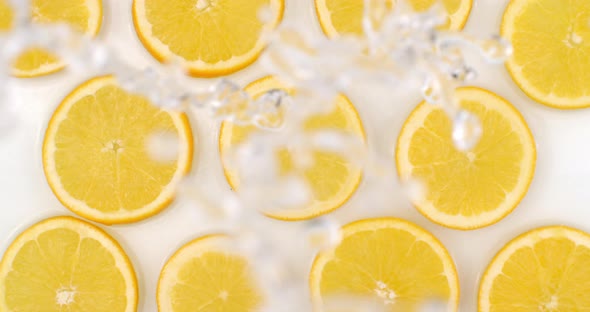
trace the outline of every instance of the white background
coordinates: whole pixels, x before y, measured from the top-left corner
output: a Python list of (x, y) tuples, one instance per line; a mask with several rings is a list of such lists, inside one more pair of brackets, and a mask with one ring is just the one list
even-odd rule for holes
[[(477, 231), (463, 232), (444, 228), (427, 221), (409, 204), (398, 186), (390, 192), (399, 199), (387, 214), (408, 219), (433, 232), (447, 247), (457, 263), (461, 285), (461, 311), (475, 311), (478, 280), (490, 259), (512, 237), (534, 227), (551, 224), (564, 224), (590, 231), (590, 168), (589, 164), (590, 110), (562, 111), (544, 107), (527, 98), (514, 84), (502, 66), (491, 66), (475, 63), (481, 74), (474, 84), (487, 88), (508, 99), (521, 111), (532, 130), (538, 146), (538, 161), (534, 180), (527, 195), (521, 204), (513, 213), (498, 224)], [(19, 91), (23, 99), (18, 112), (20, 119), (17, 127), (0, 136), (0, 246), (3, 251), (17, 233), (38, 220), (48, 216), (71, 214), (55, 198), (47, 185), (42, 169), (40, 148), (46, 124), (52, 112), (64, 96), (90, 76), (85, 77), (63, 72), (49, 77), (19, 81)], [(160, 214), (140, 223), (122, 226), (103, 227), (121, 243), (132, 259), (140, 281), (140, 311), (155, 311), (155, 288), (159, 272), (167, 257), (185, 242), (201, 234), (204, 230), (193, 207), (185, 203), (176, 203)], [(100, 37), (110, 43), (124, 59), (140, 68), (157, 65), (136, 37), (131, 20), (131, 4), (129, 0), (104, 0), (105, 18)], [(226, 187), (217, 158), (216, 139), (218, 126), (200, 116), (193, 124), (197, 136), (195, 172), (200, 179), (212, 187)], [(474, 6), (465, 30), (480, 37), (498, 33), (501, 15), (508, 0), (474, 0)], [(319, 31), (311, 0), (286, 0), (285, 20)], [(396, 137), (403, 121), (417, 102), (391, 101), (396, 114), (390, 134)], [(266, 74), (256, 64), (230, 77), (243, 85)], [(364, 101), (362, 90), (350, 90), (353, 102)], [(195, 85), (205, 85), (210, 82), (195, 79)], [(392, 100), (383, 95), (382, 100)]]

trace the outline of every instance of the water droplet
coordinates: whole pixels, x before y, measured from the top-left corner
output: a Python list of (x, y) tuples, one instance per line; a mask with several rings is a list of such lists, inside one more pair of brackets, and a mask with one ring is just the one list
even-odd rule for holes
[(477, 72), (471, 67), (464, 65), (454, 69), (451, 73), (451, 77), (460, 84), (470, 81), (474, 80), (477, 76)]
[(257, 17), (263, 23), (269, 23), (273, 21), (277, 16), (277, 13), (273, 6), (269, 5), (264, 5), (259, 9)]
[(480, 121), (478, 117), (471, 113), (463, 110), (461, 110), (454, 116), (453, 124), (452, 139), (454, 143), (456, 148), (461, 151), (467, 151), (473, 148), (479, 141), (481, 137), (482, 133), (482, 129)]
[(481, 41), (480, 46), (484, 59), (487, 61), (494, 64), (501, 64), (512, 54), (513, 50), (512, 45), (507, 40), (496, 35), (489, 39)]
[(240, 188), (239, 193), (242, 198), (253, 205), (255, 208), (264, 213), (279, 214), (304, 208), (309, 204), (312, 197), (310, 188), (306, 181), (298, 177), (294, 176), (280, 177), (276, 175), (269, 180), (259, 181), (256, 183), (243, 184)]
[(342, 131), (330, 130), (323, 130), (313, 134), (310, 139), (312, 145), (315, 150), (322, 150), (338, 154), (347, 159), (351, 163), (358, 166), (362, 166), (365, 160), (367, 151), (366, 147), (361, 138), (349, 134)]
[(0, 51), (1, 56), (8, 64), (12, 60), (26, 48), (26, 44), (24, 38), (17, 38), (13, 37), (8, 40), (3, 40), (2, 45), (2, 51)]
[(64, 305), (65, 306), (69, 306), (71, 303), (75, 302), (75, 298), (77, 293), (75, 287), (63, 287), (56, 291), (56, 302), (62, 309)]
[(412, 202), (416, 203), (420, 202), (424, 200), (426, 196), (426, 186), (422, 181), (415, 178), (412, 178), (407, 181), (404, 182), (404, 190), (409, 198)]
[(437, 79), (428, 78), (424, 84), (421, 89), (422, 96), (428, 103), (436, 105), (440, 103), (441, 99), (441, 88), (440, 84), (435, 80)]
[(93, 45), (90, 49), (88, 57), (91, 65), (93, 68), (100, 69), (106, 67), (109, 62), (110, 58), (110, 51), (105, 46), (101, 45)]
[(209, 89), (210, 95), (206, 105), (211, 109), (212, 115), (221, 120), (228, 120), (238, 124), (247, 124), (251, 122), (252, 115), (251, 99), (238, 85), (226, 79), (223, 79)]
[(318, 251), (332, 248), (339, 244), (341, 240), (341, 232), (339, 224), (330, 218), (323, 217), (321, 218), (317, 218), (307, 222), (305, 226), (305, 231), (308, 244), (313, 250)]
[(257, 99), (253, 104), (255, 112), (253, 117), (253, 121), (255, 125), (261, 128), (271, 130), (277, 130), (281, 129), (284, 123), (284, 114), (286, 110), (291, 104), (291, 98), (284, 90), (275, 89), (267, 92)]
[(179, 150), (179, 138), (175, 133), (166, 131), (152, 133), (147, 140), (147, 147), (148, 155), (154, 160), (160, 162), (169, 162), (174, 161), (178, 158)]
[(388, 12), (389, 12), (387, 2), (386, 0), (364, 0), (364, 4), (363, 27), (366, 34), (369, 34), (379, 30), (384, 21), (386, 17)]
[(197, 10), (201, 11), (205, 10), (211, 6), (211, 5), (210, 1), (204, 0), (198, 0), (195, 6)]

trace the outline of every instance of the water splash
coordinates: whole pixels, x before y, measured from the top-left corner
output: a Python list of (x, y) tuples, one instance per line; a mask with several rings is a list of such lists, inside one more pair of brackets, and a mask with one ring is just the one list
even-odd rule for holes
[(468, 151), (475, 147), (481, 137), (483, 130), (479, 118), (474, 114), (464, 110), (460, 110), (455, 116), (453, 122), (452, 139), (455, 145), (455, 147), (461, 151)]
[(512, 55), (513, 51), (512, 45), (505, 39), (498, 36), (492, 36), (490, 39), (478, 41), (478, 44), (481, 50), (481, 52), (485, 60), (493, 64), (501, 64), (505, 62), (510, 55)]

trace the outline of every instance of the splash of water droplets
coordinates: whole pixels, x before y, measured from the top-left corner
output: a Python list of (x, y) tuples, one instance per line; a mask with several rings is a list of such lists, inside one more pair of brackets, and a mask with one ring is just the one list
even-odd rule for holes
[(483, 132), (483, 130), (479, 118), (474, 114), (464, 110), (460, 110), (455, 116), (453, 121), (452, 138), (456, 148), (461, 151), (468, 151), (474, 148), (479, 141)]

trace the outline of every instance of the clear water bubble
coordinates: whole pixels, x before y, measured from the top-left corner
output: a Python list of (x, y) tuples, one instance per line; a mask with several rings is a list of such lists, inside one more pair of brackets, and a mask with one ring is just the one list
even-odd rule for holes
[(427, 188), (423, 181), (416, 178), (412, 178), (404, 182), (403, 186), (405, 192), (410, 200), (415, 203), (422, 202), (426, 197), (427, 192)]
[(260, 128), (270, 130), (280, 130), (284, 124), (285, 120), (285, 113), (292, 103), (291, 98), (284, 90), (277, 89), (273, 89), (260, 96), (253, 104), (255, 112), (253, 118), (253, 123)]
[[(111, 53), (109, 49), (105, 46), (100, 44), (89, 44), (82, 52), (88, 60), (90, 67), (94, 69), (105, 69), (110, 62), (111, 58)], [(88, 51), (85, 54), (84, 51)]]
[(182, 109), (184, 104), (187, 97), (186, 95), (178, 95), (178, 93), (172, 92), (163, 92), (163, 93), (159, 101), (160, 102), (156, 102), (159, 106), (170, 109), (178, 110)]
[[(86, 37), (79, 37), (75, 46), (67, 47), (61, 46), (57, 52), (65, 61), (73, 71), (83, 73), (87, 71), (105, 70), (111, 63), (111, 52), (106, 46)], [(71, 34), (74, 36), (79, 36), (76, 34)]]
[(278, 30), (274, 32), (271, 43), (261, 58), (262, 65), (271, 73), (279, 77), (285, 82), (292, 85), (298, 85), (302, 82), (307, 82), (313, 80), (317, 75), (318, 71), (315, 56), (318, 51), (314, 48), (315, 36), (308, 31), (302, 29), (296, 25), (287, 25), (283, 24)]
[(422, 97), (430, 104), (436, 105), (440, 103), (442, 98), (441, 91), (441, 86), (439, 82), (435, 79), (429, 77), (421, 88)]
[(154, 82), (158, 80), (158, 74), (153, 68), (149, 68), (139, 71), (129, 66), (123, 66), (116, 70), (115, 75), (120, 87), (131, 93), (146, 95), (150, 100), (155, 99), (157, 100), (157, 95), (154, 93), (157, 92), (157, 88), (154, 88)]
[(320, 217), (306, 222), (304, 227), (305, 235), (309, 248), (315, 251), (320, 251), (335, 247), (341, 242), (342, 236), (339, 223), (332, 219), (327, 217)]
[(483, 131), (480, 120), (476, 115), (464, 110), (460, 110), (453, 118), (453, 122), (452, 139), (456, 148), (461, 151), (470, 151), (479, 141)]
[(272, 7), (274, 6), (268, 5), (264, 5), (259, 9), (257, 17), (263, 23), (269, 23), (273, 21), (276, 18), (277, 14), (276, 9)]
[(479, 44), (482, 54), (485, 60), (493, 64), (500, 64), (504, 63), (509, 56), (513, 54), (513, 48), (509, 41), (497, 35), (493, 35), (490, 39), (486, 40), (482, 40)]
[(225, 188), (221, 188), (211, 187), (211, 183), (202, 183), (202, 178), (197, 175), (192, 175), (184, 178), (178, 185), (177, 190), (178, 198), (189, 204), (195, 216), (195, 228), (205, 231), (210, 230), (217, 232), (230, 232), (238, 227), (245, 222), (244, 217), (246, 213), (243, 203), (236, 193)]
[(148, 154), (153, 160), (164, 163), (176, 161), (178, 157), (180, 148), (178, 135), (176, 133), (168, 131), (159, 131), (149, 135), (146, 142)]
[(210, 104), (215, 107), (219, 107), (223, 106), (226, 101), (235, 93), (241, 91), (241, 89), (238, 85), (231, 81), (226, 79), (222, 79), (219, 81), (210, 88), (210, 91), (212, 96), (212, 100), (218, 100)]
[(289, 96), (287, 92), (283, 90), (279, 89), (272, 89), (267, 92), (258, 98), (256, 102), (256, 106), (258, 107), (259, 112), (274, 112), (278, 108), (285, 105), (288, 101)]
[(238, 171), (241, 178), (245, 183), (254, 184), (265, 183), (269, 181), (275, 181), (278, 174), (277, 171), (278, 165), (276, 157), (276, 152), (274, 148), (268, 144), (265, 144), (266, 140), (261, 136), (252, 135), (246, 142), (234, 147), (228, 155), (227, 162), (231, 167)]
[(290, 153), (292, 158), (293, 164), (294, 167), (302, 171), (310, 168), (314, 165), (316, 161), (314, 151), (313, 149), (306, 145), (299, 144), (299, 146), (295, 146), (294, 148), (290, 149)]
[[(241, 278), (248, 278), (255, 285), (257, 293), (261, 296), (261, 306), (257, 307), (255, 311), (291, 311), (280, 308), (285, 304), (298, 306), (296, 302), (305, 298), (301, 297), (296, 300), (287, 297), (285, 291), (291, 282), (288, 269), (284, 260), (273, 246), (262, 236), (252, 228), (244, 227), (238, 229), (234, 229), (230, 235), (231, 240), (224, 246), (226, 252), (241, 256), (246, 260), (249, 270), (249, 276), (244, 276)], [(252, 227), (255, 224), (247, 224)]]
[(279, 179), (278, 186), (277, 194), (276, 207), (291, 207), (298, 208), (303, 207), (311, 200), (312, 194), (308, 184), (303, 178), (298, 176), (291, 175)]
[(238, 124), (251, 124), (251, 111), (252, 113), (251, 99), (248, 94), (244, 91), (236, 84), (226, 79), (222, 79), (210, 89), (210, 96), (207, 102), (207, 106), (211, 109), (213, 116), (221, 120), (228, 120)]
[(13, 8), (15, 17), (15, 23), (18, 25), (23, 25), (29, 23), (31, 14), (31, 0), (8, 0), (8, 4)]
[(6, 40), (2, 40), (2, 49), (0, 49), (0, 56), (4, 61), (5, 63), (9, 63), (27, 47), (26, 40), (24, 40), (22, 36), (12, 36)]
[(201, 109), (205, 107), (207, 99), (208, 99), (208, 94), (198, 93), (187, 93), (183, 99), (183, 103), (185, 103), (186, 107), (190, 109), (195, 110)]
[(367, 148), (360, 137), (354, 136), (342, 131), (332, 130), (325, 130), (323, 131), (319, 131), (312, 134), (310, 140), (314, 149), (327, 151), (339, 154), (340, 155), (350, 162), (358, 166), (362, 166), (367, 156)]
[(377, 54), (381, 47), (382, 36), (380, 36), (380, 31), (389, 11), (386, 0), (364, 0), (364, 7), (362, 23), (364, 34), (368, 42), (368, 52), (372, 55)]
[(473, 68), (466, 65), (463, 65), (456, 68), (451, 71), (451, 77), (457, 82), (461, 84), (471, 81), (475, 80), (477, 77), (477, 71)]
[(116, 75), (117, 80), (120, 87), (130, 92), (135, 92), (137, 88), (137, 84), (138, 82), (137, 77), (137, 73), (131, 72), (124, 72), (122, 71)]
[(276, 176), (272, 180), (257, 183), (253, 182), (247, 184), (243, 183), (240, 188), (239, 193), (241, 197), (256, 207), (256, 209), (264, 213), (279, 214), (306, 207), (310, 202), (312, 197), (312, 193), (306, 181), (299, 176), (291, 175), (290, 176), (280, 177)]

